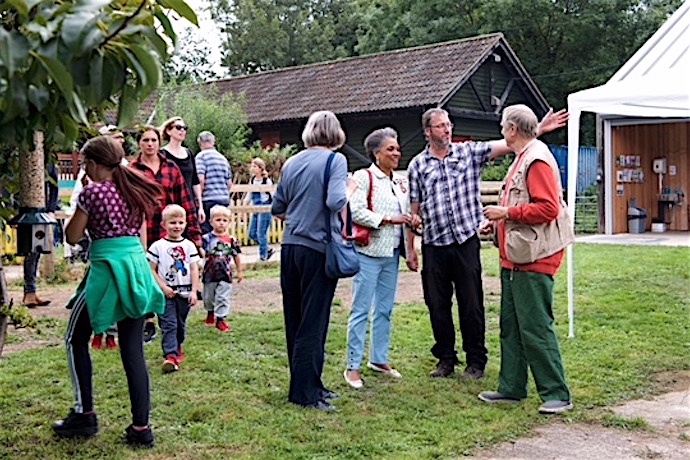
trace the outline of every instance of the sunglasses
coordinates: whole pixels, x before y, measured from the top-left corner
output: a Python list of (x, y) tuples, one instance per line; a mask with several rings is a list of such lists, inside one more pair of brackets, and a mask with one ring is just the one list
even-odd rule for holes
[(184, 125), (173, 125), (173, 128), (178, 129), (176, 130), (184, 131), (188, 130), (188, 126)]

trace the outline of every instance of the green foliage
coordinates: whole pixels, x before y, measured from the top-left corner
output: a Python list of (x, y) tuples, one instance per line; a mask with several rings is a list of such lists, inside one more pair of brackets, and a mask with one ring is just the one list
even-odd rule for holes
[[(681, 0), (539, 0), (528, 2), (520, 0), (407, 0), (349, 1), (343, 0), (286, 2), (278, 0), (219, 0), (212, 5), (213, 17), (227, 37), (223, 62), (233, 76), (323, 61), (343, 57), (361, 55), (440, 42), (501, 31), (549, 103), (556, 108), (566, 106), (566, 94), (605, 83), (683, 1)], [(594, 116), (588, 113), (582, 116), (583, 144), (595, 144)], [(551, 143), (566, 143), (564, 129), (546, 136)]]
[(0, 14), (4, 20), (0, 31), (0, 143), (33, 150), (33, 131), (44, 131), (46, 146), (55, 144), (70, 148), (79, 135), (79, 128), (88, 124), (87, 114), (90, 109), (101, 109), (117, 97), (119, 123), (124, 126), (135, 116), (140, 101), (161, 84), (161, 65), (167, 59), (169, 42), (175, 43), (176, 36), (166, 15), (171, 10), (196, 24), (196, 15), (183, 0), (168, 0), (132, 2), (125, 0), (13, 0), (0, 2)]
[(358, 42), (356, 49), (359, 54), (367, 54), (440, 42), (476, 35), (484, 20), (484, 12), (481, 8), (487, 0), (468, 0), (464, 1), (446, 0), (383, 0), (378, 2), (360, 2), (361, 16), (357, 34)]
[(621, 417), (613, 415), (605, 415), (602, 421), (602, 425), (606, 427), (612, 427), (626, 430), (630, 431), (638, 429), (643, 430), (649, 430), (649, 424), (644, 418), (640, 417), (629, 418), (625, 417)]
[(36, 328), (37, 323), (26, 306), (18, 306), (11, 303), (0, 305), (0, 318), (5, 317), (8, 319), (8, 324), (12, 325), (16, 328)]
[(220, 0), (212, 4), (212, 15), (227, 38), (224, 44), (225, 54), (223, 62), (233, 76), (329, 60), (352, 55), (354, 51), (356, 23), (356, 19), (352, 11), (352, 2), (345, 0), (303, 0), (287, 2), (279, 0)]
[[(162, 375), (160, 348), (145, 347), (151, 378), (153, 428), (157, 435), (156, 458), (222, 459), (229, 456), (241, 458), (450, 458), (477, 454), (481, 450), (529, 433), (537, 426), (555, 421), (536, 413), (540, 403), (532, 381), (529, 385), (530, 396), (521, 405), (491, 406), (476, 399), (478, 392), (495, 388), (499, 367), (498, 302), (487, 300), (487, 343), (490, 359), (484, 380), (464, 383), (457, 379), (429, 379), (427, 374), (436, 363), (429, 351), (432, 341), (427, 309), (421, 302), (398, 304), (394, 310), (390, 357), (403, 379), (390, 379), (364, 369), (365, 388), (354, 392), (343, 380), (348, 306), (341, 301), (332, 310), (324, 378), (326, 385), (342, 395), (335, 403), (341, 411), (331, 415), (297, 407), (286, 401), (289, 383), (282, 313), (274, 311), (260, 314), (230, 314), (233, 333), (220, 336), (213, 328), (203, 327), (204, 309), (193, 309), (187, 326), (186, 358), (179, 373)], [(642, 421), (611, 416), (606, 407), (664, 391), (654, 383), (654, 373), (686, 369), (690, 332), (690, 297), (688, 293), (687, 248), (577, 244), (576, 253), (577, 338), (567, 340), (565, 270), (557, 274), (554, 313), (575, 410), (559, 418), (566, 423), (580, 422), (630, 431), (645, 431), (650, 428)], [(124, 448), (121, 431), (131, 420), (126, 381), (118, 352), (93, 352), (95, 396), (101, 430), (98, 436), (85, 440), (58, 440), (52, 435), (51, 421), (65, 416), (74, 401), (63, 348), (55, 346), (5, 355), (0, 363), (0, 433), (7, 458), (141, 458), (141, 452)], [(496, 249), (482, 249), (484, 266), (499, 264)], [(59, 334), (50, 335), (58, 344)]]
[(482, 174), (481, 179), (485, 181), (503, 181), (512, 162), (515, 154), (511, 154), (489, 161), (482, 170)]
[(273, 181), (277, 182), (283, 165), (288, 158), (297, 152), (297, 147), (293, 145), (277, 146), (263, 148), (258, 140), (248, 148), (241, 150), (234, 156), (232, 164), (233, 180), (236, 183), (248, 183), (252, 174), (250, 168), (250, 164), (252, 159), (257, 157), (263, 159), (266, 165), (266, 170)]
[(245, 103), (243, 97), (236, 97), (231, 94), (218, 95), (217, 89), (211, 86), (177, 85), (172, 85), (160, 90), (157, 104), (156, 119), (159, 124), (174, 116), (181, 116), (189, 127), (185, 144), (196, 153), (200, 150), (196, 141), (198, 134), (202, 131), (211, 131), (216, 139), (216, 149), (230, 159), (234, 159), (237, 154), (243, 150), (248, 138), (250, 131), (247, 125), (247, 117), (243, 107)]
[(16, 207), (13, 199), (13, 195), (18, 194), (20, 186), (19, 181), (19, 175), (16, 173), (19, 168), (19, 150), (0, 145), (0, 229), (4, 228), (5, 222), (16, 214)]

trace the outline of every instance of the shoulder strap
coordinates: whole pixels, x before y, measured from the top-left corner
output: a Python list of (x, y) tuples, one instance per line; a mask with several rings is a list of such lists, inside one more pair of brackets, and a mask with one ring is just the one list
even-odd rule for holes
[(331, 152), (328, 159), (325, 168), (324, 175), (323, 188), (324, 186), (323, 193), (324, 205), (325, 209), (324, 214), (326, 226), (326, 243), (330, 242), (332, 237), (331, 235), (330, 220), (330, 213), (326, 204), (327, 198), (328, 186), (330, 178), (330, 172), (331, 166), (335, 156), (335, 152)]
[(370, 169), (367, 168), (366, 170), (368, 174), (369, 178), (369, 189), (367, 197), (367, 206), (369, 210), (373, 210), (372, 196), (373, 192), (374, 184), (373, 175)]

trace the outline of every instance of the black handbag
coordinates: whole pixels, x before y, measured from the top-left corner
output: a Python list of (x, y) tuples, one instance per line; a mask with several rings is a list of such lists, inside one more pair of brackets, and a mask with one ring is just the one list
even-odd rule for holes
[[(326, 234), (325, 273), (329, 278), (336, 279), (351, 277), (355, 275), (360, 269), (359, 257), (353, 241), (347, 238), (341, 238), (340, 232), (335, 240), (333, 237), (330, 221), (330, 212), (327, 207), (324, 213), (326, 226)], [(324, 204), (326, 201), (331, 165), (335, 156), (335, 152), (332, 152), (328, 158), (324, 174)], [(350, 212), (348, 210), (345, 224), (348, 236), (352, 234), (352, 221)]]

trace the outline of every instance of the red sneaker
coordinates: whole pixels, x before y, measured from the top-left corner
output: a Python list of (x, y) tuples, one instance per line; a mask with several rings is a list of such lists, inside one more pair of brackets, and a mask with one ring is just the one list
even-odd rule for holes
[(184, 353), (182, 346), (179, 346), (178, 350), (177, 351), (177, 359), (178, 363), (182, 362), (186, 357), (186, 356)]
[(103, 344), (102, 343), (103, 338), (103, 334), (95, 334), (93, 338), (91, 345), (92, 349), (102, 349)]
[(177, 358), (173, 355), (171, 354), (166, 357), (162, 365), (162, 369), (163, 373), (169, 373), (174, 372), (179, 370), (179, 366)]
[(231, 328), (224, 319), (219, 319), (216, 323), (215, 327), (221, 332), (227, 332), (231, 331)]
[(203, 323), (207, 326), (213, 326), (216, 324), (215, 317), (213, 312), (207, 312), (207, 316), (205, 322)]
[(106, 349), (113, 350), (117, 349), (118, 347), (114, 336), (110, 335), (106, 335)]

